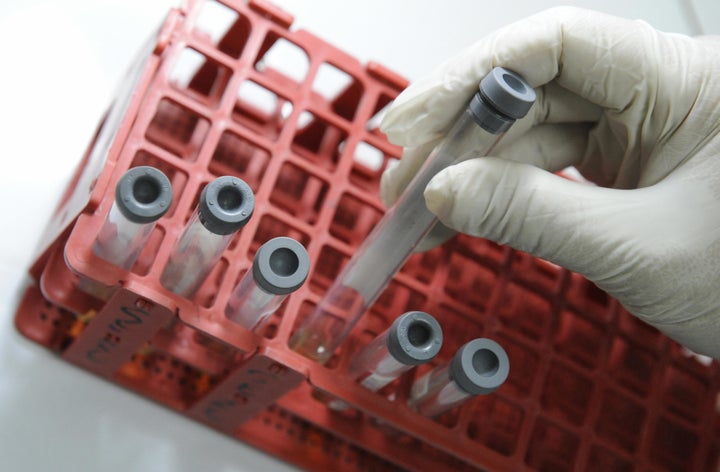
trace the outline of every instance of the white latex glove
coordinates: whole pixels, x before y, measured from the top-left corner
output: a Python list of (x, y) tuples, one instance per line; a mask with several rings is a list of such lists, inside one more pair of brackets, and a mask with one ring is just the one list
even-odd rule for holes
[[(384, 202), (391, 204), (425, 158), (427, 152), (474, 93), (481, 78), (495, 66), (503, 66), (522, 74), (538, 92), (538, 99), (526, 118), (515, 124), (495, 157), (474, 158), (441, 171), (424, 191), (427, 205), (447, 227), (509, 245), (582, 274), (619, 300), (629, 311), (693, 350), (720, 359), (720, 37), (695, 38), (658, 32), (647, 24), (574, 8), (556, 8), (515, 23), (485, 38), (400, 94), (380, 126), (392, 142), (409, 147), (402, 160), (383, 175), (382, 190)], [(569, 181), (550, 173), (572, 165), (597, 186)]]

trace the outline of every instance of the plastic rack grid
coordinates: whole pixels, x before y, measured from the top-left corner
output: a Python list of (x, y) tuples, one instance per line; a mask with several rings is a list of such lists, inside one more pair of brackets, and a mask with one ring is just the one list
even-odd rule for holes
[[(50, 223), (31, 273), (38, 283), (28, 288), (16, 315), (16, 326), (25, 336), (53, 350), (72, 363), (302, 467), (318, 469), (410, 470), (711, 470), (718, 462), (720, 424), (715, 405), (720, 382), (716, 363), (705, 365), (663, 335), (629, 315), (613, 300), (579, 276), (522, 253), (484, 241), (461, 236), (442, 247), (413, 257), (324, 368), (287, 349), (288, 338), (383, 212), (377, 190), (383, 166), (399, 153), (376, 128), (378, 115), (407, 82), (378, 64), (364, 65), (306, 31), (290, 29), (293, 17), (267, 3), (224, 0), (185, 3), (171, 14), (131, 70)], [(512, 362), (508, 382), (494, 394), (475, 399), (436, 420), (421, 417), (404, 406), (412, 379), (433, 366), (425, 366), (373, 394), (344, 377), (349, 355), (390, 324), (396, 316), (411, 309), (429, 311), (441, 321), (446, 341), (436, 363), (448, 359), (460, 345), (477, 336), (493, 337), (505, 347)], [(200, 189), (215, 176), (233, 174), (247, 181), (256, 193), (256, 214), (236, 238), (192, 301), (171, 294), (158, 281), (174, 241), (195, 206)], [(130, 273), (95, 257), (90, 248), (112, 202), (114, 184), (126, 169), (149, 164), (166, 172), (177, 197)], [(287, 300), (260, 336), (226, 321), (221, 310), (260, 244), (276, 236), (292, 236), (307, 246), (313, 269), (309, 282)], [(353, 407), (340, 413), (327, 408), (323, 399), (339, 397)], [(223, 28), (208, 28), (208, 18), (222, 19)]]

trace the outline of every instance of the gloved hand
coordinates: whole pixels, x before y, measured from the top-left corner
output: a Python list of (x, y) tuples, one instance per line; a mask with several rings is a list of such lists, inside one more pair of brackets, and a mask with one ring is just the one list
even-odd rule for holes
[[(474, 93), (481, 78), (497, 65), (519, 72), (538, 91), (538, 99), (526, 118), (517, 122), (505, 138), (495, 157), (474, 156), (435, 175), (425, 190), (426, 205), (447, 227), (509, 245), (582, 274), (620, 301), (631, 312), (694, 351), (720, 359), (720, 37), (695, 38), (658, 32), (643, 22), (617, 18), (594, 12), (564, 7), (545, 12), (506, 27), (485, 38), (404, 91), (389, 110), (381, 126), (392, 142), (408, 147), (402, 159), (384, 173), (381, 188), (386, 205), (393, 202), (420, 165), (430, 149)], [(566, 180), (551, 173), (572, 165), (597, 186)]]

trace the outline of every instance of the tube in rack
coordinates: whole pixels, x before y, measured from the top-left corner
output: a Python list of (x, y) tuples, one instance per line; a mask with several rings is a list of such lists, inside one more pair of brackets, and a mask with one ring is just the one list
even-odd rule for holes
[(138, 166), (130, 169), (123, 174), (116, 185), (114, 201), (93, 245), (93, 252), (99, 257), (127, 270), (132, 267), (151, 234), (158, 219), (162, 217), (170, 207), (173, 195), (171, 183), (165, 174), (156, 168), (145, 166)]
[(290, 340), (290, 348), (320, 363), (326, 363), (365, 311), (376, 299), (409, 257), (417, 245), (437, 223), (437, 218), (426, 207), (423, 194), (428, 182), (441, 170), (458, 162), (470, 151), (485, 155), (489, 154), (512, 124), (527, 113), (535, 99), (535, 92), (520, 76), (509, 70), (497, 67), (481, 81), (478, 91), (443, 139), (432, 151), (421, 168), (395, 204), (388, 211), (348, 262), (313, 312), (303, 322)]
[(404, 314), (397, 318), (389, 328), (379, 335), (356, 354), (350, 362), (349, 371), (350, 377), (371, 391), (377, 391), (385, 386), (413, 367), (430, 361), (436, 356), (442, 345), (443, 336), (441, 328), (435, 318), (424, 312), (412, 311)]
[(304, 246), (294, 239), (286, 237), (277, 237), (267, 242), (260, 247), (255, 255), (251, 269), (245, 274), (234, 290), (226, 306), (225, 313), (229, 319), (252, 331), (256, 331), (262, 328), (273, 312), (277, 310), (287, 296), (302, 286), (308, 276), (310, 263), (308, 254)]
[(412, 386), (408, 405), (423, 415), (429, 417), (436, 417), (474, 396), (492, 393), (504, 383), (509, 373), (509, 359), (504, 349), (495, 341), (485, 338), (480, 338), (471, 341), (460, 348), (451, 361), (432, 370), (417, 380)]
[(215, 265), (229, 244), (235, 232), (245, 225), (252, 215), (254, 208), (254, 196), (250, 187), (241, 179), (231, 176), (222, 176), (206, 185), (201, 194), (198, 206), (185, 227), (174, 248), (161, 277), (161, 282), (163, 286), (184, 297), (192, 297)]

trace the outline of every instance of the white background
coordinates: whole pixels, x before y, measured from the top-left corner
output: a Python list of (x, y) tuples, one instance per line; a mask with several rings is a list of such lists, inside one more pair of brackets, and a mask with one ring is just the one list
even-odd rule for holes
[[(0, 210), (2, 217), (0, 247), (0, 392), (0, 469), (10, 471), (200, 471), (291, 470), (287, 465), (66, 364), (42, 348), (23, 338), (14, 329), (12, 320), (40, 232), (112, 95), (117, 81), (143, 41), (152, 33), (174, 1), (164, 0), (4, 0), (0, 6)], [(419, 78), (437, 64), (491, 30), (555, 4), (548, 0), (491, 2), (493, 13), (484, 12), (486, 2), (466, 0), (338, 1), (286, 0), (275, 2), (296, 16), (295, 27), (303, 27), (364, 61), (376, 60), (411, 79)], [(720, 32), (720, 3), (715, 0), (586, 0), (566, 3), (602, 10), (616, 15), (644, 19), (660, 29), (688, 34)]]

